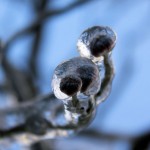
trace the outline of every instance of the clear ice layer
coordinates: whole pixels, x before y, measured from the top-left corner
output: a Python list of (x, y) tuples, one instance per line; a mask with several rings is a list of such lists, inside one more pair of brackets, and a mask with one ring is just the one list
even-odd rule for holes
[(106, 27), (95, 26), (95, 27), (90, 28), (84, 31), (80, 36), (77, 42), (77, 48), (79, 52), (81, 57), (85, 57), (90, 59), (94, 62), (99, 62), (103, 60), (103, 56), (96, 57), (91, 54), (90, 48), (90, 44), (92, 40), (93, 39), (100, 36), (106, 36), (111, 38), (114, 44), (113, 44), (111, 48), (112, 50), (116, 43), (116, 34), (111, 28), (106, 26)]
[[(98, 69), (98, 67), (89, 59), (82, 57), (78, 57), (74, 58), (64, 62), (57, 66), (54, 72), (54, 73), (52, 81), (52, 88), (55, 95), (58, 99), (69, 99), (69, 96), (60, 91), (60, 85), (61, 79), (67, 76), (68, 75), (76, 75), (80, 77), (81, 75), (77, 73), (77, 69), (86, 65), (88, 67), (94, 67), (97, 71), (97, 73), (93, 81), (87, 89), (83, 93), (86, 95), (93, 95), (97, 93), (99, 91), (101, 82), (100, 81), (100, 75)], [(77, 92), (80, 93), (80, 92), (81, 91)]]

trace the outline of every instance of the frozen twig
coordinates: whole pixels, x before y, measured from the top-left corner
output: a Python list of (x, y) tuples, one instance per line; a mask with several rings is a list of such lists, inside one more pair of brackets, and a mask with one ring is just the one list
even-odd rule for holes
[[(52, 88), (54, 93), (46, 95), (30, 101), (31, 102), (25, 102), (20, 104), (16, 107), (4, 110), (0, 112), (0, 137), (10, 137), (13, 139), (18, 139), (18, 142), (22, 142), (19, 139), (25, 138), (26, 144), (28, 145), (39, 140), (47, 138), (54, 138), (58, 136), (67, 136), (83, 129), (88, 126), (91, 121), (95, 116), (95, 114), (97, 107), (98, 101), (107, 98), (110, 91), (111, 84), (114, 74), (113, 65), (111, 61), (111, 57), (109, 54), (114, 46), (116, 41), (116, 37), (112, 29), (105, 27), (100, 27), (96, 26), (86, 30), (87, 34), (83, 33), (83, 35), (79, 41), (78, 48), (81, 56), (73, 58), (58, 65), (55, 70), (52, 82)], [(104, 63), (105, 75), (101, 85), (101, 79), (100, 70), (98, 69), (99, 65), (103, 61)], [(6, 66), (7, 62), (4, 58), (4, 64), (7, 73), (11, 75), (10, 68), (7, 69), (10, 65)], [(15, 75), (10, 77), (13, 84), (15, 82), (14, 89), (17, 83), (15, 79)], [(83, 46), (87, 48), (83, 50)], [(82, 56), (88, 53), (89, 55)], [(17, 87), (16, 90), (20, 90)], [(15, 91), (19, 93), (21, 91)]]
[(98, 104), (104, 101), (109, 95), (111, 90), (112, 82), (114, 77), (115, 71), (114, 72), (114, 67), (111, 56), (107, 55), (105, 56), (104, 57), (104, 63), (105, 71), (105, 75), (104, 75), (105, 77), (102, 82), (100, 91), (96, 94), (95, 99), (96, 97), (97, 104)]

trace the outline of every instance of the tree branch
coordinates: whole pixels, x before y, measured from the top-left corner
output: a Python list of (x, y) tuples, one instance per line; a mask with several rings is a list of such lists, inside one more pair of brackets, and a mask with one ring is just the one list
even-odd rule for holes
[[(29, 66), (30, 70), (33, 74), (34, 77), (33, 78), (35, 79), (37, 75), (37, 68), (36, 64), (37, 58), (40, 48), (41, 41), (42, 37), (43, 26), (45, 25), (42, 24), (38, 24), (40, 25), (35, 28), (34, 37), (35, 35), (34, 39), (31, 53), (29, 60)], [(34, 5), (35, 7), (35, 11), (37, 15), (37, 18), (39, 18), (42, 13), (45, 12), (46, 7), (48, 2), (48, 0), (42, 0), (44, 1), (35, 1)], [(40, 4), (38, 3), (40, 2)]]
[(90, 0), (78, 0), (69, 5), (64, 8), (56, 10), (52, 10), (43, 12), (32, 24), (22, 30), (18, 32), (10, 38), (6, 44), (5, 45), (5, 52), (6, 54), (8, 50), (10, 45), (11, 45), (12, 42), (18, 38), (23, 35), (26, 35), (35, 31), (35, 30), (39, 25), (43, 23), (43, 21), (49, 17), (52, 17), (66, 13), (69, 11), (70, 11), (78, 7), (78, 6), (82, 6), (83, 4), (87, 4), (85, 3), (92, 1)]

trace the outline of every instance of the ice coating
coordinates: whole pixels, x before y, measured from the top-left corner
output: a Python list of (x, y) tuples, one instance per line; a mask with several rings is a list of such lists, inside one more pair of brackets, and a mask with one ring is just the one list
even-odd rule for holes
[[(103, 60), (103, 55), (105, 51), (109, 54), (114, 47), (116, 43), (116, 34), (110, 27), (104, 26), (95, 26), (91, 28), (89, 28), (82, 33), (79, 38), (77, 42), (77, 47), (80, 54), (80, 56), (85, 57), (90, 59), (94, 62), (99, 62)], [(100, 45), (100, 46), (96, 53), (95, 50), (96, 49), (92, 49), (93, 45), (99, 46), (97, 45)]]
[(60, 91), (60, 84), (61, 78), (60, 78), (55, 74), (53, 75), (52, 84), (52, 89), (54, 93), (55, 96), (59, 99), (65, 99), (69, 98), (69, 96)]
[[(65, 62), (64, 62), (57, 66), (54, 72), (52, 83), (52, 88), (55, 95), (58, 99), (68, 99), (71, 97), (61, 91), (60, 88), (60, 86), (61, 80), (67, 76), (75, 76), (81, 79), (82, 81), (82, 86), (80, 90), (75, 93), (83, 93), (86, 95), (93, 95), (97, 93), (99, 91), (100, 87), (100, 76), (98, 68), (90, 59), (83, 57), (78, 57), (71, 59)], [(87, 88), (83, 88), (84, 85)], [(87, 79), (90, 78), (89, 80)], [(87, 83), (88, 85), (86, 85)], [(89, 81), (89, 84), (88, 83)]]

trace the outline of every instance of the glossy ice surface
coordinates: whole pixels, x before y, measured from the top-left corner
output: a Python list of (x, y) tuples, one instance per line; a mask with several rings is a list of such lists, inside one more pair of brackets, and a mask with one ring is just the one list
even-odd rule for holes
[[(110, 27), (104, 26), (96, 26), (89, 28), (82, 33), (79, 38), (77, 43), (77, 47), (79, 52), (82, 57), (86, 57), (90, 59), (95, 62), (101, 61), (103, 58), (103, 51), (111, 51), (115, 45), (116, 43), (116, 34)], [(92, 52), (91, 46), (92, 42), (96, 39), (103, 42), (99, 45), (102, 46), (98, 48), (99, 53), (97, 52), (96, 54), (99, 56), (95, 56)], [(108, 48), (108, 43), (106, 43), (106, 39), (108, 39), (111, 43), (111, 44)], [(95, 42), (94, 43), (95, 45)]]
[[(60, 83), (62, 79), (63, 78), (69, 75), (77, 76), (82, 79), (83, 76), (85, 77), (83, 78), (89, 78), (88, 75), (89, 75), (91, 79), (91, 76), (94, 76), (92, 80), (93, 80), (91, 84), (89, 86), (83, 93), (86, 95), (92, 95), (96, 94), (99, 90), (100, 89), (100, 85), (101, 81), (100, 80), (100, 76), (98, 68), (91, 60), (83, 57), (78, 57), (74, 58), (64, 62), (57, 66), (54, 72), (52, 83), (52, 87), (55, 95), (58, 99), (65, 99), (69, 98), (69, 96), (63, 93), (60, 89)], [(94, 68), (94, 72), (90, 72), (89, 68)], [(84, 81), (82, 80), (82, 87)], [(79, 91), (79, 93), (83, 91)], [(86, 80), (85, 82), (87, 82)]]

